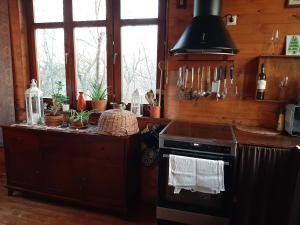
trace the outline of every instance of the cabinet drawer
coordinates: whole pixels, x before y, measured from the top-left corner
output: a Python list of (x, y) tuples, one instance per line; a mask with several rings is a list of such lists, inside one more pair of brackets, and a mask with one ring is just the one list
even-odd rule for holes
[(102, 141), (104, 142), (95, 142), (85, 143), (84, 149), (85, 147), (86, 156), (89, 161), (95, 162), (97, 161), (103, 165), (109, 165), (107, 166), (113, 165), (117, 166), (122, 165), (125, 157), (125, 144), (122, 142), (108, 142)]

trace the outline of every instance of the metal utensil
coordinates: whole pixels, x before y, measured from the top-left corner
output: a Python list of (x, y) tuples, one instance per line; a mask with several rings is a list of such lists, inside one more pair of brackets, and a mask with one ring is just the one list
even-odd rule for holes
[(214, 72), (214, 79), (213, 77), (211, 92), (213, 93), (217, 93), (218, 89), (218, 79), (217, 81), (218, 75), (218, 69), (219, 68), (215, 67)]
[(184, 92), (183, 99), (188, 100), (190, 99), (190, 91), (187, 87), (188, 80), (189, 76), (189, 72), (188, 68), (186, 68), (185, 73), (184, 89)]
[(234, 64), (232, 63), (230, 67), (230, 83), (233, 84), (234, 74)]
[(205, 97), (207, 97), (211, 95), (211, 89), (212, 91), (211, 86), (211, 79), (210, 78), (211, 74), (211, 70), (210, 66), (208, 66), (207, 73), (207, 91)]
[(182, 67), (179, 67), (178, 71), (178, 75), (177, 86), (180, 87), (181, 87), (182, 83)]
[(201, 73), (200, 87), (200, 90), (198, 94), (199, 97), (204, 97), (208, 95), (206, 94), (210, 95), (208, 93), (204, 91), (203, 86), (203, 81), (205, 73), (205, 68), (203, 65)]
[[(194, 71), (195, 73), (194, 68), (193, 66), (192, 68), (192, 83), (191, 88), (192, 94), (191, 95), (191, 99), (193, 99), (197, 98), (198, 91), (197, 90), (196, 88), (193, 92), (194, 86), (193, 88), (194, 84), (194, 80), (195, 76)], [(199, 77), (198, 78), (199, 80)], [(199, 81), (198, 82), (199, 84)]]
[(224, 67), (223, 76), (223, 92), (220, 93), (220, 99), (224, 99), (227, 95), (227, 66)]
[(220, 92), (221, 80), (222, 71), (222, 67), (219, 67), (218, 69), (217, 82), (218, 80), (217, 92), (216, 96), (217, 100), (223, 99), (222, 98), (222, 96)]
[(198, 95), (199, 85), (200, 71), (199, 72), (200, 68), (200, 66), (197, 71), (197, 89), (194, 90), (193, 94), (192, 98), (193, 96), (193, 99), (197, 99)]
[(238, 94), (237, 86), (235, 81), (234, 80), (235, 75), (234, 74), (234, 64), (232, 63), (230, 67), (230, 84), (228, 94), (230, 96), (237, 96)]

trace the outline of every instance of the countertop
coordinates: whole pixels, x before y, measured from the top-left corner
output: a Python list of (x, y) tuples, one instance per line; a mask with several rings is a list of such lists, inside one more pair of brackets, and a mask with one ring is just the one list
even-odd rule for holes
[(235, 129), (235, 132), (236, 138), (239, 144), (244, 144), (253, 145), (264, 146), (280, 148), (292, 148), (296, 146), (296, 145), (300, 145), (300, 137), (293, 137), (285, 133), (277, 135), (272, 135), (274, 136), (268, 135), (256, 134)]
[[(292, 148), (296, 146), (296, 145), (300, 145), (300, 137), (293, 137), (287, 134), (287, 133), (276, 135), (265, 135), (242, 131), (238, 129), (235, 128), (234, 130), (236, 138), (239, 144), (251, 145), (264, 146), (280, 148)], [(77, 133), (82, 133), (80, 132), (87, 133), (85, 132), (87, 131), (75, 131), (75, 130), (72, 132)], [(8, 125), (0, 125), (4, 127), (7, 126), (12, 126), (7, 124)], [(90, 134), (94, 132), (87, 132)], [(52, 130), (50, 129), (52, 128), (48, 129), (46, 130)]]

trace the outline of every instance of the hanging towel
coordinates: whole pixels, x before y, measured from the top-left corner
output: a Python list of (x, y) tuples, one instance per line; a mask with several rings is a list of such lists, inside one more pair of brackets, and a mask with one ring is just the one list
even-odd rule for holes
[(220, 160), (211, 160), (195, 158), (181, 156), (175, 155), (169, 155), (169, 178), (168, 182), (169, 186), (174, 186), (174, 193), (176, 194), (180, 193), (181, 189), (193, 191), (198, 191), (204, 193), (214, 194), (218, 194), (222, 191), (225, 191), (224, 180), (224, 162)]
[(174, 193), (179, 193), (182, 188), (184, 189), (191, 190), (191, 188), (196, 186), (197, 182), (196, 169), (196, 158), (193, 158), (175, 155), (169, 155), (169, 175), (168, 184), (175, 187), (175, 189)]
[(214, 194), (218, 194), (222, 191), (225, 191), (224, 178), (224, 162), (220, 160), (210, 160), (204, 159), (199, 158), (197, 160), (196, 166), (197, 168), (196, 172), (197, 180), (196, 186), (193, 190), (198, 191), (205, 193)]

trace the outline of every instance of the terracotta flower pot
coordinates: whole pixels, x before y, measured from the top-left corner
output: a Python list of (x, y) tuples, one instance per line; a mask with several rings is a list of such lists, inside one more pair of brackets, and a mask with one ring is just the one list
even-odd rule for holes
[(53, 115), (45, 115), (45, 124), (48, 126), (57, 126), (61, 125), (61, 124), (63, 120), (63, 115), (51, 116)]
[(151, 106), (150, 109), (150, 117), (155, 118), (160, 118), (160, 109), (162, 109), (158, 106)]
[(80, 122), (82, 121), (71, 121), (71, 127), (75, 129), (83, 129), (87, 127), (88, 121), (86, 120), (84, 121)]
[(96, 101), (92, 101), (92, 107), (95, 113), (96, 111), (97, 113), (105, 111), (107, 106), (107, 100), (100, 100)]

